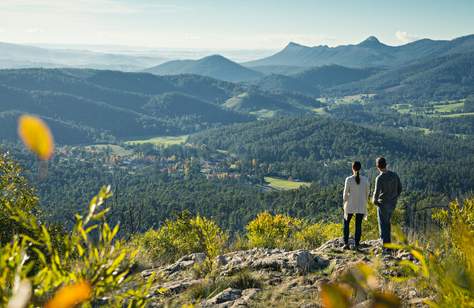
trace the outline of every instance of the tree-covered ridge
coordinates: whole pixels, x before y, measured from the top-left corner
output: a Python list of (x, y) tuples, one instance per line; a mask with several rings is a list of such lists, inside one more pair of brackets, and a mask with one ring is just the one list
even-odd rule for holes
[[(226, 110), (215, 104), (217, 100), (228, 98), (232, 95), (235, 85), (221, 82), (209, 83), (209, 79), (196, 78), (194, 87), (184, 90), (190, 84), (188, 75), (181, 80), (160, 78), (149, 74), (139, 74), (105, 71), (83, 70), (63, 70), (29, 69), (27, 70), (8, 70), (0, 71), (0, 111), (5, 119), (1, 137), (12, 140), (11, 127), (5, 124), (13, 121), (17, 112), (37, 114), (52, 122), (51, 126), (57, 126), (59, 122), (75, 135), (72, 139), (70, 134), (64, 136), (61, 130), (56, 132), (58, 142), (72, 144), (143, 136), (181, 134), (218, 125), (252, 120), (252, 117)], [(202, 97), (189, 97), (188, 93), (200, 87), (208, 90), (208, 94), (198, 91), (194, 93), (202, 93)], [(156, 112), (150, 111), (150, 105), (155, 105)], [(167, 107), (157, 109), (159, 105)]]
[(381, 72), (362, 80), (351, 83), (338, 86), (327, 90), (327, 95), (342, 95), (362, 93), (377, 93), (375, 100), (389, 104), (404, 103), (412, 103), (419, 104), (434, 101), (453, 99), (462, 99), (474, 92), (474, 53), (470, 52), (458, 54), (453, 54), (428, 60), (424, 59), (413, 63)]

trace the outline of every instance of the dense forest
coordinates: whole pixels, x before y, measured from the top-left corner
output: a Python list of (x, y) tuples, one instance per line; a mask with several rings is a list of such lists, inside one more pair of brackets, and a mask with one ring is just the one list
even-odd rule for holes
[(270, 164), (273, 173), (295, 177), (324, 185), (340, 183), (352, 160), (360, 160), (373, 177), (374, 172), (373, 161), (375, 157), (383, 155), (390, 161), (391, 167), (401, 174), (407, 190), (421, 190), (445, 193), (452, 196), (473, 188), (471, 173), (474, 161), (469, 153), (473, 153), (474, 147), (473, 138), (458, 138), (443, 134), (425, 134), (419, 131), (382, 128), (370, 128), (346, 122), (336, 121), (321, 117), (283, 118), (227, 127), (205, 132), (191, 136), (189, 143), (204, 144), (210, 148), (227, 150), (249, 160), (256, 159), (259, 163)]
[[(62, 150), (48, 164), (46, 177), (40, 175), (44, 167), (35, 163), (32, 157), (12, 143), (6, 147), (24, 167), (26, 173), (38, 190), (42, 206), (49, 220), (69, 225), (73, 222), (63, 218), (72, 217), (102, 184), (111, 184), (114, 194), (111, 204), (111, 220), (122, 224), (122, 235), (145, 231), (184, 211), (214, 218), (226, 230), (241, 232), (246, 224), (260, 212), (283, 213), (316, 221), (321, 220), (337, 222), (344, 178), (350, 174), (350, 162), (357, 159), (363, 162), (363, 172), (373, 180), (376, 174), (374, 158), (383, 154), (389, 161), (390, 167), (401, 176), (405, 192), (400, 208), (413, 207), (418, 203), (434, 202), (468, 195), (474, 184), (471, 174), (474, 163), (472, 156), (474, 145), (472, 138), (459, 137), (438, 133), (425, 134), (419, 131), (390, 128), (371, 128), (326, 117), (295, 117), (260, 121), (223, 127), (190, 136), (187, 144), (164, 147), (149, 145), (122, 145), (137, 157), (156, 157), (153, 161), (128, 165), (116, 165), (107, 163), (115, 155), (110, 152), (91, 152), (81, 147)], [(266, 176), (298, 179), (312, 183), (311, 187), (288, 191), (268, 191), (261, 188)], [(239, 165), (233, 172), (238, 178), (208, 179), (202, 171), (206, 163), (213, 160), (214, 154), (223, 151), (222, 156), (232, 160), (219, 162), (221, 172), (229, 172), (229, 165)], [(174, 160), (171, 166), (179, 165), (186, 170), (171, 173), (163, 168), (163, 161)]]

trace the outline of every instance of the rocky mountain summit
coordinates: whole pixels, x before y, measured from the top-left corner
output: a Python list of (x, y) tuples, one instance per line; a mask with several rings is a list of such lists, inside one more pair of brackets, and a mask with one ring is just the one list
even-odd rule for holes
[[(382, 256), (380, 242), (376, 240), (363, 242), (359, 251), (342, 249), (343, 243), (341, 238), (332, 240), (313, 250), (303, 250), (287, 251), (279, 249), (256, 248), (248, 250), (236, 251), (220, 255), (210, 262), (203, 253), (195, 253), (181, 258), (173, 264), (146, 270), (141, 273), (142, 277), (148, 277), (154, 273), (158, 279), (153, 288), (154, 307), (172, 307), (190, 303), (198, 307), (251, 307), (270, 306), (307, 307), (319, 307), (320, 303), (319, 295), (322, 284), (334, 281), (356, 264), (363, 262), (377, 269), (380, 277), (376, 287), (381, 290), (389, 290), (396, 293), (403, 303), (413, 305), (421, 302), (418, 292), (414, 289), (391, 289), (390, 280), (382, 278), (388, 275), (397, 276), (397, 261), (414, 259), (409, 253), (397, 253), (390, 256)], [(359, 307), (370, 307), (370, 300), (365, 296), (357, 295), (355, 300)], [(202, 275), (201, 270), (207, 267), (213, 269)]]

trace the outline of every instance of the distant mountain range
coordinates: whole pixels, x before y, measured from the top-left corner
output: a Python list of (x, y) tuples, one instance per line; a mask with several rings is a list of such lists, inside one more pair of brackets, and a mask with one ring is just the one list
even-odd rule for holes
[(428, 102), (466, 98), (474, 92), (474, 52), (449, 55), (415, 62), (411, 64), (389, 69), (371, 68), (350, 68), (337, 65), (329, 65), (310, 69), (288, 76), (272, 74), (247, 83), (234, 83), (203, 76), (187, 74), (170, 76), (158, 76), (147, 73), (131, 73), (116, 71), (81, 69), (36, 69), (0, 70), (0, 139), (16, 140), (15, 124), (19, 113), (30, 113), (39, 115), (50, 123), (60, 143), (85, 143), (159, 135), (187, 134), (211, 127), (283, 115), (312, 114), (315, 109), (326, 106), (318, 97), (338, 97), (360, 94), (374, 94), (373, 101), (390, 105), (399, 103), (424, 104)]
[(144, 71), (158, 75), (196, 74), (210, 77), (222, 80), (235, 82), (255, 80), (264, 75), (263, 73), (247, 68), (220, 55), (213, 55), (197, 60), (180, 60), (170, 61), (154, 67), (150, 68)]
[(36, 67), (49, 68), (61, 68), (68, 67), (83, 68), (110, 69), (128, 71), (132, 71), (141, 70), (156, 64), (166, 61), (166, 59), (159, 57), (142, 56), (119, 54), (63, 49), (53, 49), (36, 47), (24, 45), (5, 43), (0, 42), (0, 69), (9, 68), (32, 68)]
[[(434, 101), (462, 99), (474, 93), (474, 35), (448, 41), (423, 40), (397, 47), (386, 46), (373, 37), (359, 44), (336, 47), (307, 47), (293, 44), (278, 54), (254, 63), (254, 70), (217, 55), (197, 60), (170, 61), (139, 73), (107, 70), (68, 68), (0, 70), (0, 139), (16, 140), (15, 122), (20, 113), (38, 114), (50, 123), (60, 143), (80, 143), (101, 142), (159, 135), (187, 134), (213, 127), (278, 116), (313, 114), (332, 101), (319, 98), (337, 98), (368, 93), (375, 106), (404, 103), (421, 106)], [(28, 63), (55, 58), (56, 61), (66, 61), (71, 54), (21, 46), (15, 54), (16, 45), (0, 45), (0, 50), (9, 52), (0, 53), (0, 59), (30, 59)], [(118, 59), (112, 66), (127, 60), (103, 55), (92, 54), (89, 59)], [(329, 59), (345, 61), (346, 66), (328, 63)], [(274, 59), (293, 59), (279, 62)]]
[(311, 67), (335, 64), (350, 67), (362, 68), (369, 67), (392, 67), (412, 62), (417, 60), (438, 57), (452, 54), (470, 52), (474, 51), (474, 35), (470, 35), (450, 40), (436, 40), (424, 39), (400, 46), (389, 46), (380, 42), (376, 37), (372, 36), (360, 43), (355, 45), (346, 45), (334, 47), (322, 46), (310, 47), (291, 42), (281, 51), (269, 57), (253, 61), (242, 64), (250, 68), (266, 67), (267, 71), (272, 67), (302, 67), (307, 68)]

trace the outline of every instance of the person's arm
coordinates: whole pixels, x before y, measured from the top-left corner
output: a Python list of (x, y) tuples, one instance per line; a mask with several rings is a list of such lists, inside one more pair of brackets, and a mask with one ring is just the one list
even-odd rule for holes
[(402, 191), (402, 186), (399, 176), (397, 175), (398, 186), (397, 193), (398, 191), (398, 196), (396, 197), (399, 197)]
[(346, 178), (345, 183), (343, 195), (343, 202), (345, 203), (347, 200), (348, 202), (350, 190), (349, 183), (349, 178)]
[(379, 181), (380, 176), (377, 176), (375, 181), (375, 185), (374, 192), (372, 200), (373, 203), (378, 206), (378, 201), (380, 193), (380, 189), (381, 189)]
[(367, 180), (366, 185), (366, 192), (365, 190), (366, 196), (366, 200), (369, 200), (370, 190), (369, 180)]

